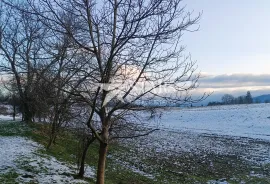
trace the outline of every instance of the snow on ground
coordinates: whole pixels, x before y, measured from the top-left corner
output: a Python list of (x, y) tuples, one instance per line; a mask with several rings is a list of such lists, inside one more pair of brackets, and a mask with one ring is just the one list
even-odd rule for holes
[(226, 181), (220, 181), (210, 180), (210, 182), (209, 180), (207, 184), (230, 184)]
[[(147, 137), (142, 137), (131, 140), (122, 140), (123, 143), (130, 146), (130, 152), (128, 154), (117, 155), (120, 159), (124, 159), (143, 171), (148, 171), (150, 175), (155, 172), (151, 169), (162, 167), (164, 163), (177, 172), (182, 172), (183, 164), (183, 158), (193, 159), (193, 155), (199, 162), (197, 163), (208, 164), (210, 168), (212, 166), (216, 166), (212, 164), (212, 159), (233, 159), (228, 161), (233, 163), (238, 161), (244, 164), (250, 164), (255, 167), (270, 163), (270, 104), (253, 104), (251, 105), (238, 105), (226, 106), (187, 108), (182, 109), (178, 108), (169, 108), (162, 111), (162, 115), (159, 121), (160, 125), (160, 130), (154, 132)], [(218, 180), (210, 180), (208, 184), (222, 184), (229, 183), (224, 179)], [(156, 162), (155, 166), (151, 165), (141, 164), (148, 160), (152, 160)], [(257, 176), (268, 177), (261, 173), (251, 174), (247, 177)], [(194, 164), (186, 168), (196, 168), (196, 160)], [(191, 159), (187, 164), (193, 163)], [(189, 173), (194, 171), (185, 171)]]
[(108, 155), (108, 158), (113, 158), (113, 161), (116, 163), (121, 165), (135, 173), (137, 173), (150, 179), (155, 179), (155, 176), (151, 174), (145, 172), (139, 169), (133, 165), (132, 165), (128, 162), (126, 162), (123, 160), (113, 156), (114, 155)]
[(161, 121), (163, 128), (167, 128), (173, 130), (177, 130), (194, 132), (199, 133), (213, 134), (244, 137), (257, 138), (266, 140), (270, 140), (270, 104), (252, 104), (250, 105), (238, 105), (218, 106), (210, 107), (188, 108), (183, 109), (175, 108), (169, 109), (164, 111), (160, 121)]
[[(203, 158), (210, 154), (228, 155), (249, 161), (253, 163), (260, 164), (270, 163), (270, 104), (254, 104), (250, 105), (238, 105), (209, 107), (189, 108), (182, 109), (178, 108), (169, 108), (163, 111), (163, 115), (160, 120), (161, 124), (160, 130), (153, 133), (147, 138), (142, 137), (135, 140), (123, 140), (124, 144), (130, 146), (130, 151), (127, 156), (125, 152), (121, 155), (111, 155), (120, 159), (122, 163), (134, 163), (126, 167), (152, 177), (155, 172), (151, 172), (150, 166), (146, 165), (142, 165), (143, 160), (151, 159), (155, 160), (160, 159), (170, 162), (170, 158), (177, 158), (169, 165), (175, 168), (181, 168), (177, 160), (178, 157), (187, 153), (192, 153), (197, 157), (201, 157), (200, 161), (208, 163), (211, 166), (212, 161)], [(45, 157), (37, 153), (37, 149), (42, 149), (39, 145), (29, 140), (18, 137), (0, 137), (0, 168), (14, 168), (23, 175), (28, 173), (18, 167), (17, 160), (29, 160), (25, 164), (32, 166), (32, 171), (29, 171), (29, 175), (34, 176), (30, 180), (34, 180), (40, 183), (54, 183), (73, 183), (78, 182), (69, 174), (74, 174), (76, 168), (60, 162), (52, 157)], [(227, 183), (225, 180), (217, 181), (212, 180), (208, 183)], [(89, 177), (94, 175), (93, 170), (89, 167)], [(21, 177), (20, 176), (19, 181), (25, 181), (30, 179)], [(250, 176), (261, 174), (262, 173), (251, 173)], [(1, 169), (0, 173), (6, 171), (6, 169)], [(33, 172), (40, 169), (43, 172)], [(24, 165), (21, 161), (19, 165)]]
[(9, 168), (16, 168), (16, 162), (15, 164), (16, 159), (17, 159), (22, 156), (28, 156), (37, 149), (38, 145), (32, 141), (28, 140), (24, 138), (18, 137), (0, 137), (0, 173), (4, 173), (8, 171)]
[[(55, 183), (59, 184), (74, 183), (88, 183), (82, 180), (75, 180), (72, 175), (76, 173), (76, 166), (69, 165), (65, 163), (61, 162), (50, 156), (38, 153), (38, 149), (39, 150), (44, 148), (42, 146), (26, 138), (20, 137), (0, 137), (0, 174), (4, 174), (10, 171), (14, 171), (21, 176), (17, 179), (19, 183), (26, 183), (30, 181), (39, 183), (48, 184)], [(86, 177), (93, 177), (94, 173), (93, 169), (87, 166), (86, 173)]]
[(262, 164), (266, 163), (270, 163), (270, 104), (253, 104), (249, 105), (233, 105), (208, 107), (186, 108), (169, 108), (162, 111), (162, 115), (160, 120), (160, 130), (153, 133), (146, 139), (144, 138), (139, 139), (134, 146), (144, 154), (150, 153), (144, 150), (146, 149), (152, 149), (156, 152), (167, 152), (167, 155), (178, 153), (188, 152), (197, 154), (213, 152), (217, 154), (230, 155), (237, 155), (246, 160)]
[[(208, 107), (190, 108), (182, 109), (176, 108), (165, 110), (161, 119), (161, 130), (150, 135), (152, 142), (148, 146), (153, 148), (154, 147), (157, 152), (166, 151), (170, 153), (187, 152), (199, 153), (208, 152), (208, 153), (213, 152), (217, 154), (230, 155), (237, 155), (246, 160), (261, 164), (270, 163), (270, 104), (253, 104), (249, 105), (238, 105), (222, 106)], [(147, 142), (142, 141), (142, 144), (147, 145)]]
[[(4, 115), (0, 115), (0, 121), (9, 121), (13, 120), (13, 117), (12, 116)], [(17, 118), (18, 118), (18, 117), (17, 116)]]

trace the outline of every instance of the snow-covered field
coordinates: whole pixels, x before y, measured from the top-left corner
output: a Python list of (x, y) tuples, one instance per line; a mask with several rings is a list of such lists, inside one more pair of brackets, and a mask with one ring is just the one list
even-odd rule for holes
[(181, 109), (171, 108), (164, 111), (161, 119), (161, 123), (162, 127), (177, 131), (178, 130), (183, 131), (187, 131), (199, 133), (213, 134), (244, 137), (264, 139), (265, 140), (270, 140), (270, 104), (253, 104), (249, 105), (237, 105), (223, 106), (205, 107), (191, 108)]
[[(227, 177), (218, 182), (208, 182), (211, 183), (227, 183), (227, 181), (233, 181), (245, 183), (255, 175), (264, 178), (269, 178), (269, 173), (265, 175), (265, 171), (259, 169), (255, 172), (252, 168), (259, 168), (270, 163), (270, 104), (254, 104), (250, 105), (240, 105), (224, 106), (208, 107), (186, 108), (182, 109), (178, 108), (169, 108), (162, 111), (162, 115), (159, 121), (159, 130), (151, 134), (147, 138), (143, 137), (136, 139), (123, 141), (125, 145), (130, 145), (130, 155), (120, 154), (119, 158), (124, 159), (134, 164), (134, 166), (152, 174), (156, 172), (164, 172), (164, 168), (170, 168), (169, 173), (177, 173), (170, 177), (175, 177), (183, 173), (190, 174), (197, 176), (204, 176), (204, 171), (211, 174), (213, 168), (218, 175), (214, 175), (213, 179), (221, 179), (224, 173)], [(242, 174), (238, 169), (244, 167), (246, 180), (234, 180), (233, 175)], [(146, 163), (151, 159), (151, 165)]]

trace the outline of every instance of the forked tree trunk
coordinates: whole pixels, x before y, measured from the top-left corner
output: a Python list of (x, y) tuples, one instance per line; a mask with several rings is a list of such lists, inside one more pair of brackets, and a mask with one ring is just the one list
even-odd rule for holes
[(100, 142), (99, 155), (98, 167), (97, 176), (97, 184), (104, 184), (105, 180), (105, 170), (106, 162), (106, 158), (108, 147), (108, 145), (106, 143)]

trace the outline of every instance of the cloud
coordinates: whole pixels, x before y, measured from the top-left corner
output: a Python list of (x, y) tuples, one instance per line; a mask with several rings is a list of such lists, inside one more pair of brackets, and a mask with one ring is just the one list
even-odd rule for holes
[(200, 84), (200, 88), (230, 88), (249, 87), (254, 87), (258, 86), (263, 87), (269, 87), (270, 85), (270, 74), (263, 74), (259, 75), (249, 74), (235, 74), (227, 75), (229, 74), (219, 75), (211, 75), (203, 74), (199, 82)]
[(221, 97), (225, 94), (231, 94), (236, 97), (241, 95), (245, 95), (247, 91), (251, 91), (253, 97), (258, 96), (264, 94), (270, 94), (270, 74), (262, 74), (258, 75), (250, 74), (235, 74), (211, 75), (206, 73), (202, 73), (200, 81), (199, 79), (199, 84), (200, 84), (198, 88), (192, 91), (193, 96), (196, 97), (200, 96), (205, 93), (211, 93), (211, 95), (207, 99), (200, 103), (205, 105), (210, 101), (221, 101)]

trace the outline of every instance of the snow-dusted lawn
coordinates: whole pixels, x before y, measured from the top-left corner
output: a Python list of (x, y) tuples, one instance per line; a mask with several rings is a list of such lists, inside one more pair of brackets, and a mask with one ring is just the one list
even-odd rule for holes
[[(9, 172), (15, 172), (20, 176), (15, 180), (19, 183), (29, 183), (27, 182), (36, 183), (48, 184), (55, 183), (59, 184), (74, 183), (88, 183), (82, 180), (78, 180), (74, 179), (73, 175), (76, 174), (76, 166), (65, 163), (59, 161), (54, 157), (43, 154), (41, 154), (40, 150), (45, 149), (41, 145), (27, 138), (10, 136), (6, 137), (0, 136), (0, 182), (2, 177)], [(88, 166), (86, 172), (86, 177), (94, 178), (94, 170)]]

